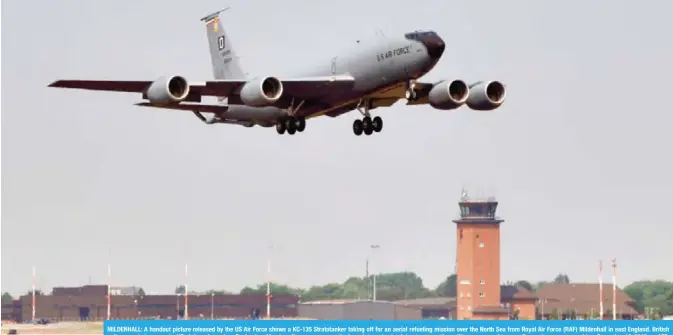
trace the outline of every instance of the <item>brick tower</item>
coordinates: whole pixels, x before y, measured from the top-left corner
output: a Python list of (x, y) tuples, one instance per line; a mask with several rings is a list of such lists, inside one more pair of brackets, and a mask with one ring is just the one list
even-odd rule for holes
[(504, 221), (495, 216), (498, 203), (493, 197), (486, 200), (470, 200), (464, 192), (459, 205), (461, 214), (459, 219), (453, 220), (457, 227), (456, 279), (457, 283), (457, 319), (508, 319), (508, 310), (501, 307), (500, 286), (500, 224)]

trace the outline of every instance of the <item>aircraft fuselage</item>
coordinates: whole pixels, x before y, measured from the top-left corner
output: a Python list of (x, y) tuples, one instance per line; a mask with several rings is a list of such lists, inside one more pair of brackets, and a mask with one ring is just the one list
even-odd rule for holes
[[(351, 91), (336, 95), (332, 95), (322, 98), (319, 104), (313, 104), (309, 100), (301, 108), (297, 110), (295, 116), (309, 118), (324, 114), (334, 117), (350, 111), (356, 108), (358, 102), (371, 94), (407, 84), (411, 81), (419, 78), (431, 70), (438, 62), (444, 52), (444, 42), (435, 32), (416, 32), (407, 34), (403, 37), (383, 38), (355, 43), (352, 49), (348, 49), (340, 55), (324, 61), (324, 65), (311, 67), (299, 72), (298, 77), (339, 75), (347, 74), (355, 78), (355, 83)], [(284, 109), (273, 107), (250, 107), (230, 101), (228, 111), (219, 117), (225, 118), (229, 115), (235, 117), (253, 116), (262, 126), (271, 126), (287, 114)]]

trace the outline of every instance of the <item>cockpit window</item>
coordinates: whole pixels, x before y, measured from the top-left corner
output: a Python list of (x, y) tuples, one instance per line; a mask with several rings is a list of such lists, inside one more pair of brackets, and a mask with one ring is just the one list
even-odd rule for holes
[(416, 31), (418, 32), (414, 32), (405, 34), (405, 37), (408, 39), (420, 41), (422, 39), (431, 36), (436, 36), (436, 33), (433, 31)]

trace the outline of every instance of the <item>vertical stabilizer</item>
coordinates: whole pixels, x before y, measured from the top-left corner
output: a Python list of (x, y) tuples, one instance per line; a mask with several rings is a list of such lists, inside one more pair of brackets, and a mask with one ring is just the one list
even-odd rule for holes
[(220, 13), (228, 9), (227, 8), (211, 14), (201, 19), (206, 25), (206, 29), (214, 77), (216, 79), (244, 79), (245, 75), (239, 63), (238, 58), (229, 38), (223, 28), (219, 17)]

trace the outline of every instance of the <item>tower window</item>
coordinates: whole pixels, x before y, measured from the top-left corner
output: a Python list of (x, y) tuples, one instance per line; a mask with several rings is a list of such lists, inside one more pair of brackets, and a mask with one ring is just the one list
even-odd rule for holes
[(472, 306), (468, 306), (467, 308), (468, 310), (472, 310)]
[(479, 243), (479, 248), (484, 248), (485, 244), (482, 242)]
[(469, 291), (467, 294), (468, 299), (469, 298), (471, 297), (471, 293)]
[(480, 284), (483, 285), (485, 285), (486, 281), (485, 283), (485, 280), (480, 280)]
[(459, 236), (462, 240), (463, 236), (463, 231), (461, 228), (459, 231)]
[(463, 298), (464, 294), (463, 292), (460, 292), (460, 298)]
[(479, 297), (484, 297), (485, 295), (485, 293), (483, 292), (479, 292)]
[(478, 240), (480, 236), (477, 232), (476, 237)]

